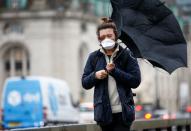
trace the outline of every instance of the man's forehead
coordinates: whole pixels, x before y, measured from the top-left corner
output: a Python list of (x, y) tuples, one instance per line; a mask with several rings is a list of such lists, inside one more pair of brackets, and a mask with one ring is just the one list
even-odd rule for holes
[(111, 28), (105, 28), (107, 29), (102, 29), (100, 30), (100, 34), (104, 34), (109, 33), (110, 34), (114, 33), (113, 29)]

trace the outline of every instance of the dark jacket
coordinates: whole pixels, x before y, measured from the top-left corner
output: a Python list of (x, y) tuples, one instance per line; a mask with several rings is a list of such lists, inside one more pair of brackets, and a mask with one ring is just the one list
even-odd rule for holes
[[(134, 104), (132, 90), (131, 92), (131, 88), (137, 88), (139, 85), (141, 81), (140, 70), (136, 59), (132, 56), (130, 51), (126, 50), (114, 63), (115, 64), (115, 68), (110, 74), (116, 80), (117, 88), (121, 102), (122, 106), (122, 117), (124, 122), (127, 123), (132, 122), (135, 118)], [(87, 89), (91, 89), (94, 85), (95, 86), (94, 91), (94, 118), (98, 123), (99, 124), (110, 124), (112, 121), (112, 112), (110, 104), (109, 96), (108, 91), (108, 78), (102, 79), (104, 80), (99, 80), (95, 78), (95, 72), (106, 68), (106, 62), (104, 54), (99, 51), (96, 51), (90, 54), (86, 64), (82, 78), (82, 82), (83, 88)], [(98, 59), (96, 63), (94, 62), (97, 56)], [(118, 53), (123, 49), (121, 46)], [(124, 64), (124, 60), (125, 58), (125, 63), (127, 64)]]

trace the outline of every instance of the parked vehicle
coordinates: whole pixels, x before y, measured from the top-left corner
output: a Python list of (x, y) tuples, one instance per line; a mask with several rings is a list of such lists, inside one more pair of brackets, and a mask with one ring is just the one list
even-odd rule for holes
[[(171, 119), (171, 116), (168, 110), (164, 109), (159, 109), (155, 110), (153, 114), (155, 115), (153, 115), (155, 119)], [(172, 116), (173, 118), (173, 115)]]
[(153, 113), (154, 109), (152, 104), (149, 103), (149, 104), (136, 105), (135, 108), (136, 113), (135, 114), (135, 118), (138, 119), (143, 119), (148, 120), (153, 118)]
[(88, 123), (95, 123), (94, 118), (94, 110), (93, 103), (89, 102), (85, 102), (87, 103), (81, 103), (79, 106), (80, 114), (80, 118), (79, 123), (83, 124)]
[(186, 112), (179, 111), (175, 112), (171, 112), (165, 109), (158, 109), (154, 111), (154, 113), (153, 118), (160, 119), (180, 119), (189, 118), (189, 114)]
[(66, 82), (61, 80), (45, 77), (24, 77), (22, 78), (18, 77), (13, 78), (8, 78), (4, 85), (2, 97), (2, 119), (4, 128), (9, 128), (36, 127), (43, 126), (50, 123), (54, 124), (57, 123), (78, 123), (79, 119), (79, 114), (78, 110), (73, 107), (71, 100), (70, 90)]

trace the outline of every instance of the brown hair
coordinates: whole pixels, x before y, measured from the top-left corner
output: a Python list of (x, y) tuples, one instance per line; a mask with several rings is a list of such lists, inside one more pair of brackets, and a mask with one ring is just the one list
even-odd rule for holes
[(118, 38), (117, 28), (114, 22), (109, 18), (103, 17), (105, 18), (101, 18), (101, 22), (102, 21), (100, 25), (98, 25), (96, 35), (97, 33), (98, 40), (100, 35), (100, 30), (110, 28), (112, 28), (114, 32), (116, 39)]

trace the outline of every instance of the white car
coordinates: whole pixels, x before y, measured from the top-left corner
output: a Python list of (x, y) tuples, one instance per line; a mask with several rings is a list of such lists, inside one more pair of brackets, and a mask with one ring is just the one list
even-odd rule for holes
[(80, 114), (80, 118), (79, 123), (83, 124), (88, 123), (95, 123), (94, 118), (94, 108), (93, 103), (89, 102), (85, 103), (81, 103), (79, 106)]

